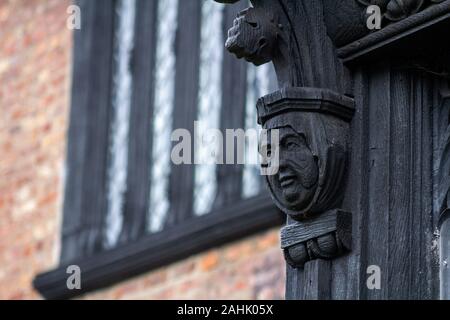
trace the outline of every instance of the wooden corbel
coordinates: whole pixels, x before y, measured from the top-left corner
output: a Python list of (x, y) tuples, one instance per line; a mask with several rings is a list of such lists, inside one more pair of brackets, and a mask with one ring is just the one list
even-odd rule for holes
[[(348, 150), (349, 124), (354, 114), (354, 100), (325, 89), (297, 88), (284, 88), (260, 99), (257, 104), (259, 123), (269, 132), (275, 129), (279, 132), (278, 156), (279, 167), (277, 174), (265, 176), (275, 204), (291, 218), (291, 223), (281, 230), (281, 246), (284, 251), (287, 262), (294, 267), (303, 267), (305, 262), (315, 259), (331, 259), (351, 250), (351, 214), (339, 209), (344, 193), (349, 154)], [(269, 146), (273, 153), (274, 146)]]
[[(230, 33), (229, 51), (257, 65), (270, 61), (274, 63), (280, 90), (258, 100), (259, 123), (267, 130), (280, 129), (280, 134), (293, 137), (293, 145), (280, 141), (280, 161), (288, 159), (291, 167), (304, 169), (266, 178), (275, 204), (287, 215), (287, 226), (281, 230), (281, 245), (288, 263), (286, 297), (290, 299), (318, 299), (341, 298), (371, 299), (436, 297), (436, 266), (437, 248), (434, 234), (439, 226), (435, 220), (446, 221), (449, 214), (448, 148), (449, 108), (448, 88), (437, 94), (437, 86), (450, 79), (450, 42), (446, 41), (450, 27), (450, 0), (252, 0), (253, 8), (240, 13)], [(366, 287), (366, 267), (378, 264), (383, 271), (380, 291)], [(372, 29), (367, 21), (374, 12), (380, 15), (382, 22)], [(379, 10), (368, 10), (370, 6), (378, 6)], [(379, 246), (385, 238), (388, 245)], [(423, 280), (412, 275), (423, 275)]]
[(349, 160), (348, 150), (349, 124), (354, 114), (354, 100), (345, 94), (347, 90), (343, 87), (346, 71), (335, 55), (333, 46), (325, 31), (322, 3), (313, 1), (261, 0), (252, 2), (253, 6), (241, 12), (236, 18), (229, 32), (226, 47), (231, 53), (256, 65), (272, 62), (276, 71), (280, 90), (259, 99), (257, 106), (259, 123), (267, 130), (279, 129), (280, 135), (280, 167), (278, 173), (266, 178), (274, 202), (289, 218), (288, 224), (281, 232), (281, 245), (288, 263), (294, 267), (302, 267), (306, 261), (317, 259), (332, 259), (351, 249), (351, 215), (340, 208), (345, 189), (346, 173)]

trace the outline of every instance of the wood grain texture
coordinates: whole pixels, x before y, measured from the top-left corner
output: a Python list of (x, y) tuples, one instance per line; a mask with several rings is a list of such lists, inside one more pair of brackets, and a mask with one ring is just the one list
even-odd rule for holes
[[(225, 54), (223, 58), (222, 87), (222, 104), (220, 120), (220, 130), (225, 134), (227, 129), (232, 129), (245, 128), (245, 112), (247, 88), (247, 64), (243, 61), (236, 60), (233, 56)], [(238, 164), (217, 165), (217, 196), (213, 207), (218, 208), (231, 204), (241, 198), (242, 190), (242, 182), (243, 166)], [(234, 19), (241, 10), (245, 8), (245, 3), (242, 2), (234, 6), (226, 6), (224, 10), (224, 28), (233, 23)], [(235, 142), (233, 154), (237, 155), (237, 144)], [(224, 143), (224, 155), (228, 153), (226, 143)], [(227, 34), (225, 29), (223, 35)], [(224, 38), (223, 43), (227, 40)]]
[[(448, 78), (449, 45), (435, 39), (445, 39), (449, 24), (450, 1), (418, 2), (393, 2), (386, 10), (391, 12), (393, 21), (400, 7), (409, 16), (398, 22), (390, 23), (382, 29), (336, 50), (331, 44), (329, 36), (337, 43), (335, 37), (349, 38), (365, 34), (355, 21), (331, 21), (329, 14), (337, 11), (338, 3), (325, 0), (312, 2), (280, 0), (254, 2), (255, 5), (279, 17), (284, 31), (283, 38), (288, 44), (279, 44), (279, 49), (284, 53), (285, 61), (274, 59), (274, 64), (287, 64), (276, 69), (281, 87), (317, 87), (354, 96), (356, 103), (356, 113), (351, 125), (351, 158), (348, 183), (344, 190), (342, 209), (353, 213), (352, 250), (349, 254), (333, 260), (327, 266), (318, 260), (306, 263), (304, 269), (287, 268), (286, 298), (293, 299), (328, 297), (336, 299), (430, 299), (437, 298), (436, 238), (432, 235), (437, 226), (437, 206), (439, 183), (436, 174), (440, 171), (437, 162), (443, 151), (439, 144), (443, 134), (436, 130), (436, 124), (448, 117), (436, 111), (441, 104), (437, 92), (438, 82)], [(367, 268), (372, 264), (381, 268), (381, 290), (371, 290), (366, 286)], [(296, 245), (289, 254), (300, 259), (310, 248)], [(296, 240), (308, 238), (313, 231), (305, 230), (295, 235)], [(352, 71), (350, 78), (347, 69), (340, 64), (343, 60)], [(319, 280), (318, 273), (326, 270), (327, 274)], [(344, 15), (359, 10), (354, 6), (354, 10), (342, 11)], [(288, 218), (288, 230), (295, 222)], [(342, 1), (342, 5), (348, 8), (347, 3)]]
[[(450, 1), (448, 0), (438, 4), (434, 5), (424, 10), (405, 19), (387, 26), (362, 38), (338, 48), (338, 56), (344, 61), (348, 63), (354, 62), (372, 55), (378, 57), (383, 54), (390, 53), (395, 53), (397, 48), (401, 52), (408, 52), (407, 48), (421, 51), (425, 49), (424, 42), (428, 40), (439, 38), (438, 32), (445, 37), (449, 25), (450, 15)], [(415, 52), (409, 52), (410, 55)]]
[[(338, 210), (330, 210), (313, 219), (308, 220), (291, 224), (281, 230), (281, 248), (283, 249), (299, 243), (305, 242), (329, 233), (336, 232), (339, 228), (342, 233), (350, 232), (351, 224), (351, 214), (349, 213)], [(351, 244), (348, 241), (347, 244)]]
[(351, 213), (340, 211), (342, 210), (330, 210), (314, 218), (300, 222), (294, 222), (281, 229), (281, 244), (287, 263), (293, 267), (299, 268), (303, 268), (305, 263), (311, 260), (318, 259), (324, 259), (328, 260), (333, 259), (343, 254), (351, 249), (352, 235), (351, 237), (352, 225)]
[(330, 268), (332, 262), (318, 259), (306, 263), (305, 268), (301, 272), (288, 266), (287, 267), (286, 300), (327, 300), (331, 299), (331, 275)]
[[(67, 183), (65, 189), (64, 213), (61, 262), (65, 263), (79, 257), (89, 256), (101, 249), (102, 245), (102, 228), (104, 213), (106, 209), (106, 171), (109, 121), (110, 107), (111, 74), (114, 20), (114, 7), (111, 1), (98, 1), (93, 4), (89, 1), (79, 0), (77, 3), (84, 14), (81, 29), (74, 32), (73, 69), (72, 96), (70, 116), (69, 137), (67, 156)], [(85, 58), (95, 55), (96, 61)]]
[[(367, 118), (359, 120), (368, 124), (359, 134), (368, 142), (362, 151), (367, 156), (366, 161), (359, 162), (364, 172), (362, 178), (362, 190), (367, 190), (367, 195), (361, 197), (362, 203), (359, 220), (360, 230), (360, 299), (424, 299), (435, 298), (434, 268), (431, 262), (434, 254), (431, 249), (433, 231), (431, 210), (431, 170), (430, 166), (431, 140), (430, 122), (431, 118), (426, 106), (431, 104), (430, 94), (433, 90), (424, 74), (397, 69), (398, 61), (386, 61), (358, 72), (362, 90), (355, 96), (356, 103), (366, 101)], [(366, 270), (369, 265), (378, 265), (381, 269), (381, 290), (369, 290), (365, 284), (367, 277)], [(351, 190), (347, 196), (355, 197), (355, 191)]]
[(152, 142), (153, 144), (152, 131), (153, 103), (154, 99), (154, 84), (155, 58), (154, 43), (156, 43), (156, 23), (157, 5), (156, 1), (137, 0), (137, 7), (135, 47), (132, 58), (133, 82), (134, 83), (130, 118), (130, 131), (128, 163), (128, 174), (127, 189), (123, 215), (124, 219), (122, 232), (120, 236), (120, 243), (124, 244), (135, 240), (144, 235), (146, 231), (150, 190), (151, 162)]
[[(178, 23), (179, 27), (177, 32), (175, 49), (176, 55), (176, 65), (174, 115), (172, 127), (178, 129), (182, 128), (187, 129), (193, 137), (194, 127), (194, 122), (196, 118), (198, 101), (199, 79), (200, 39), (201, 17), (201, 2), (197, 1), (179, 1), (178, 16)], [(166, 225), (168, 227), (175, 225), (193, 216), (192, 210), (193, 206), (194, 166), (190, 165), (179, 165), (171, 164), (171, 169), (169, 199), (178, 199), (171, 204)], [(192, 149), (194, 146), (194, 141), (192, 141)]]

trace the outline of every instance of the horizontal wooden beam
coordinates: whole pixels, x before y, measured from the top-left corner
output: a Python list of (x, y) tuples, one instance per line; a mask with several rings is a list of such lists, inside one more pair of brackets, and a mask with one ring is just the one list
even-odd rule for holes
[(284, 251), (286, 260), (292, 267), (301, 268), (309, 261), (317, 259), (323, 259), (328, 260), (337, 257), (350, 250), (352, 245), (352, 214), (338, 209), (330, 210), (314, 218), (303, 221), (296, 221), (281, 229), (281, 247)]
[(445, 45), (445, 41), (436, 41), (436, 39), (446, 39), (450, 25), (450, 0), (439, 3), (428, 8), (398, 22), (389, 25), (382, 29), (350, 43), (338, 49), (338, 55), (346, 64), (371, 60), (379, 58), (384, 55), (392, 56), (395, 55), (415, 55), (424, 53), (417, 50), (423, 48), (433, 51)]
[[(47, 299), (67, 299), (120, 282), (128, 278), (168, 264), (208, 249), (249, 235), (268, 228), (281, 225), (285, 218), (275, 206), (269, 196), (264, 195), (247, 200), (205, 216), (196, 218), (156, 234), (149, 235), (134, 243), (122, 246), (116, 249), (63, 265), (52, 271), (38, 275), (34, 280), (34, 287)], [(68, 275), (66, 271), (69, 265), (78, 265), (81, 270), (81, 290), (69, 290), (66, 285)]]

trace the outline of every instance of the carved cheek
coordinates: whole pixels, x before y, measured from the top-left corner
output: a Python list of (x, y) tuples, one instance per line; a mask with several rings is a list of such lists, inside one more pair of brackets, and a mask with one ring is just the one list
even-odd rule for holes
[(302, 186), (308, 189), (313, 187), (317, 182), (318, 178), (318, 166), (311, 153), (309, 151), (309, 154), (304, 154), (301, 156), (301, 160), (300, 165), (301, 171), (300, 178)]
[(281, 201), (283, 198), (283, 191), (280, 184), (279, 177), (279, 173), (267, 177), (267, 180), (271, 189), (275, 196), (277, 198)]
[(254, 33), (251, 26), (241, 18), (237, 18), (234, 26), (228, 32), (228, 38), (225, 44), (226, 48), (231, 52), (237, 55), (238, 58), (248, 57), (250, 55), (254, 54), (256, 42), (255, 38)]
[(239, 40), (242, 29), (241, 27), (243, 18), (239, 17), (234, 20), (232, 28), (228, 30), (228, 38), (226, 41), (225, 46), (230, 50), (234, 50), (236, 46), (237, 47), (240, 47)]

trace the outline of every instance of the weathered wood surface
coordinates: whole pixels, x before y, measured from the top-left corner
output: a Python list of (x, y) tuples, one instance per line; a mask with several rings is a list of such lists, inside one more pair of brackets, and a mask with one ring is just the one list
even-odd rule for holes
[(333, 232), (337, 232), (349, 249), (351, 245), (351, 237), (346, 236), (347, 233), (351, 235), (351, 213), (339, 211), (340, 210), (331, 210), (315, 218), (301, 222), (295, 222), (281, 229), (281, 248), (284, 249), (289, 247)]
[[(443, 81), (448, 81), (450, 51), (448, 45), (441, 44), (450, 12), (450, 1), (424, 1), (396, 2), (397, 7), (382, 1), (382, 10), (387, 20), (380, 31), (364, 30), (365, 19), (352, 19), (352, 13), (364, 11), (374, 1), (314, 1), (292, 0), (254, 1), (254, 6), (281, 24), (278, 39), (270, 39), (270, 32), (256, 35), (276, 42), (272, 59), (278, 75), (280, 88), (295, 87), (312, 87), (326, 89), (353, 97), (356, 104), (356, 112), (351, 123), (349, 143), (351, 147), (350, 162), (346, 186), (341, 188), (344, 198), (339, 208), (352, 213), (352, 252), (330, 261), (317, 260), (306, 262), (303, 268), (287, 267), (287, 281), (286, 298), (291, 299), (438, 299), (438, 270), (435, 232), (441, 207), (435, 200), (443, 198), (437, 174), (445, 176), (445, 165), (439, 169), (443, 150), (439, 132), (436, 128), (437, 118), (444, 118), (439, 90)], [(367, 268), (372, 265), (379, 266), (381, 271), (381, 289), (370, 290), (366, 284), (368, 276)], [(289, 237), (290, 244), (307, 238), (315, 231), (296, 232), (297, 241)], [(287, 229), (299, 223), (289, 218)], [(244, 55), (247, 60), (258, 64), (260, 60)], [(333, 18), (338, 9), (341, 16)], [(296, 255), (303, 254), (297, 247)], [(239, 56), (247, 51), (241, 49)], [(431, 35), (441, 37), (434, 40)]]
[[(79, 4), (84, 15), (80, 32), (75, 33), (73, 55), (74, 63), (78, 67), (73, 69), (72, 95), (69, 132), (70, 139), (67, 152), (67, 183), (65, 190), (64, 212), (71, 212), (64, 219), (62, 229), (62, 247), (61, 262), (65, 263), (79, 257), (85, 257), (91, 255), (102, 247), (102, 235), (101, 228), (103, 220), (103, 214), (106, 210), (106, 172), (108, 136), (109, 122), (104, 120), (110, 117), (110, 105), (111, 53), (113, 46), (114, 6), (108, 1), (99, 1), (90, 6), (86, 0), (80, 0)], [(95, 63), (85, 58), (94, 53), (99, 58)]]

